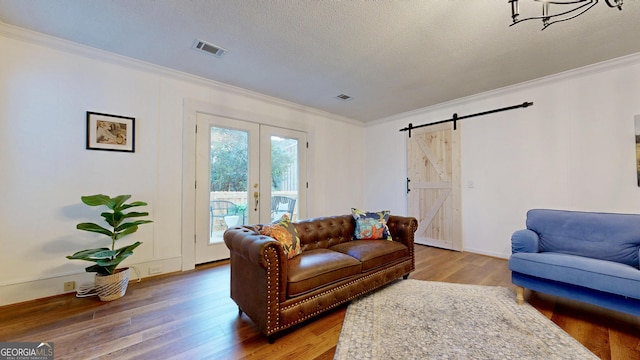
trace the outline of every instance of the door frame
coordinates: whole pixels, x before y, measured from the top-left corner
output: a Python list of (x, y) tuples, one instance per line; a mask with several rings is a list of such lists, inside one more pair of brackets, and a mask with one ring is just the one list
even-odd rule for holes
[[(277, 127), (286, 126), (292, 130), (307, 132), (307, 142), (312, 135), (307, 127), (300, 120), (298, 125), (289, 121), (284, 124), (283, 119), (271, 117), (267, 114), (261, 114), (253, 113), (247, 110), (232, 108), (222, 105), (189, 98), (184, 98), (183, 103), (182, 166), (181, 222), (181, 249), (182, 271), (193, 270), (196, 264), (195, 253), (195, 241), (196, 237), (195, 228), (196, 191), (195, 187), (196, 179), (196, 122), (198, 113), (234, 119)], [(313, 167), (311, 152), (307, 151), (307, 166), (305, 170), (307, 174), (307, 179), (310, 179), (310, 172)], [(305, 207), (309, 208), (312, 197), (307, 188), (307, 203)]]

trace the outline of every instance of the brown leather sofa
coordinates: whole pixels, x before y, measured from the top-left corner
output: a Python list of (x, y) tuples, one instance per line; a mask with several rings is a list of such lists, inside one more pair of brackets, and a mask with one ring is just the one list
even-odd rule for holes
[(414, 234), (417, 228), (416, 218), (390, 215), (388, 225), (393, 240), (352, 240), (355, 224), (352, 215), (344, 215), (303, 220), (293, 223), (299, 235), (303, 251), (296, 257), (288, 259), (280, 243), (272, 238), (261, 235), (249, 227), (236, 227), (228, 229), (224, 235), (224, 241), (230, 250), (231, 266), (231, 297), (239, 307), (240, 314), (245, 313), (268, 338), (271, 343), (275, 340), (275, 334), (382, 286), (401, 277), (407, 278), (410, 272), (415, 269), (414, 252)]

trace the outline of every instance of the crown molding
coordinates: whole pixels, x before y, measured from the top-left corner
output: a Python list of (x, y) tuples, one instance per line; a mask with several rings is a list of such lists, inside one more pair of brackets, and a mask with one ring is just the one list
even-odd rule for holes
[(17, 40), (39, 45), (72, 54), (131, 68), (164, 76), (205, 86), (237, 95), (307, 113), (354, 125), (364, 127), (363, 122), (314, 108), (231, 85), (197, 76), (162, 66), (120, 55), (110, 52), (38, 32), (0, 22), (0, 35)]
[(504, 95), (515, 91), (519, 91), (556, 83), (562, 81), (580, 78), (590, 75), (635, 65), (640, 64), (640, 53), (633, 54), (624, 56), (550, 75), (516, 84), (503, 87), (437, 104), (430, 106), (402, 113), (379, 119), (366, 123), (365, 127), (374, 126), (383, 123), (389, 123), (398, 120), (406, 119), (408, 117), (421, 115), (452, 106), (458, 106), (487, 99), (492, 97)]

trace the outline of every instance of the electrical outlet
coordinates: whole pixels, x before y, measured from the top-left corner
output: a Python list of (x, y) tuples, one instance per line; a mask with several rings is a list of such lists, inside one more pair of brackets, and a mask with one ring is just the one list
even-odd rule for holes
[(64, 282), (64, 291), (73, 291), (75, 288), (75, 281)]

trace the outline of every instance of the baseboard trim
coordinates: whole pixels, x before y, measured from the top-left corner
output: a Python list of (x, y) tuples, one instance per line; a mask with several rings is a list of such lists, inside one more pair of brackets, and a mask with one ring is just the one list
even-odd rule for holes
[[(43, 298), (64, 294), (70, 292), (65, 292), (63, 286), (65, 282), (75, 281), (77, 289), (80, 285), (94, 282), (94, 273), (88, 273), (84, 272), (80, 273), (35, 280), (14, 284), (0, 286), (0, 306), (8, 305)], [(131, 264), (127, 265), (136, 268), (142, 278), (180, 271), (182, 270), (182, 261), (180, 257), (164, 259), (141, 263)], [(130, 274), (130, 281), (137, 281), (137, 273), (133, 270)], [(76, 293), (75, 289), (71, 292)]]
[(499, 253), (497, 252), (488, 251), (481, 249), (468, 248), (464, 248), (464, 250), (463, 251), (492, 257), (496, 258), (505, 259), (509, 259), (510, 255), (510, 254)]

